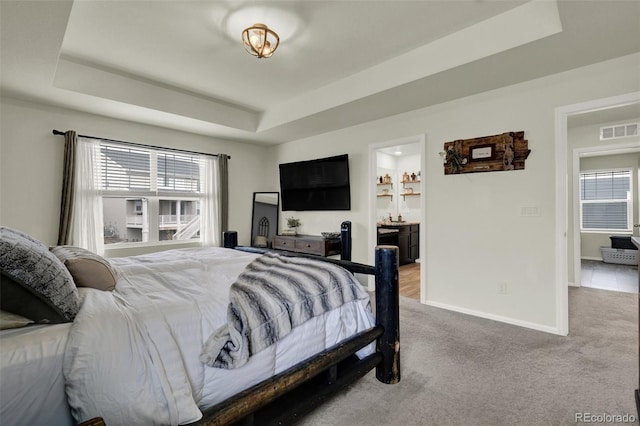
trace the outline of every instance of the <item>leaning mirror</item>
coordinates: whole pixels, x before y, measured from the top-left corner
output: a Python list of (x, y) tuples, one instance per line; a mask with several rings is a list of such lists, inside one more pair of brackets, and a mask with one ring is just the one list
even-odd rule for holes
[(279, 192), (254, 192), (253, 197), (252, 225), (251, 230), (251, 245), (255, 247), (267, 248), (271, 247), (271, 243), (278, 230), (279, 200)]

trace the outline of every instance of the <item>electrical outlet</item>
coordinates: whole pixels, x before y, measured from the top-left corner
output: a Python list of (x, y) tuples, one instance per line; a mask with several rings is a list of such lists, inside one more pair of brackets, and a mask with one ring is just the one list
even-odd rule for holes
[(507, 293), (507, 283), (505, 282), (499, 282), (497, 285), (497, 293), (499, 294), (506, 295)]

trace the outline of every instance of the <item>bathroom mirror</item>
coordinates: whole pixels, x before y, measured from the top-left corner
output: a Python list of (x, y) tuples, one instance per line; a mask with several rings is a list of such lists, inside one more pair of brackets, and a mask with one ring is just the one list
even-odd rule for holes
[(251, 232), (251, 246), (265, 248), (270, 248), (274, 236), (277, 235), (279, 218), (279, 192), (253, 192), (253, 199), (252, 223)]

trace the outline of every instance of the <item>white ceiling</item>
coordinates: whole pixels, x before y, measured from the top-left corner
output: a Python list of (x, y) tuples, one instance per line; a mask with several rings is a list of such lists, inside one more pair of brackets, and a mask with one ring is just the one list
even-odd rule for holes
[[(0, 1), (1, 37), (0, 95), (26, 99), (103, 115), (239, 141), (274, 144), (319, 134), (399, 113), (640, 51), (640, 0), (546, 1), (501, 0), (323, 1), (305, 0), (273, 1), (155, 0)], [(260, 21), (281, 34), (281, 45), (270, 59), (256, 59), (245, 52), (239, 39), (242, 28)]]

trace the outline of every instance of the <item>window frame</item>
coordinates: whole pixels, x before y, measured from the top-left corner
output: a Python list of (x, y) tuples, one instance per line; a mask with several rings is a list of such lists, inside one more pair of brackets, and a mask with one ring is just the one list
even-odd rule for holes
[[(203, 240), (201, 235), (196, 238), (177, 240), (160, 240), (160, 200), (181, 201), (194, 201), (202, 204), (206, 195), (203, 190), (202, 180), (205, 164), (201, 156), (194, 154), (188, 155), (181, 151), (169, 148), (147, 147), (136, 145), (129, 147), (125, 144), (114, 143), (110, 141), (100, 141), (100, 146), (114, 146), (125, 149), (130, 148), (137, 151), (146, 151), (150, 153), (149, 178), (149, 189), (134, 190), (101, 188), (99, 192), (102, 199), (109, 198), (145, 199), (147, 208), (146, 214), (148, 221), (148, 241), (104, 243), (105, 251), (139, 247), (148, 247), (162, 245), (181, 245), (190, 244), (201, 245)], [(200, 163), (200, 183), (198, 192), (192, 192), (175, 190), (163, 190), (158, 187), (159, 172), (157, 163), (159, 154), (173, 154), (177, 156), (186, 156), (198, 158)], [(104, 217), (103, 226), (107, 223)]]
[[(603, 233), (610, 234), (614, 233), (623, 234), (633, 234), (633, 196), (634, 186), (633, 182), (634, 170), (628, 167), (621, 168), (612, 168), (588, 170), (579, 170), (579, 177), (578, 193), (579, 201), (579, 220), (580, 232), (589, 233)], [(583, 176), (586, 175), (601, 173), (618, 173), (621, 172), (628, 172), (629, 189), (625, 200), (619, 199), (585, 200), (583, 200), (582, 187)], [(612, 228), (584, 228), (584, 210), (583, 206), (586, 204), (604, 204), (607, 203), (626, 203), (627, 219), (626, 229)]]

